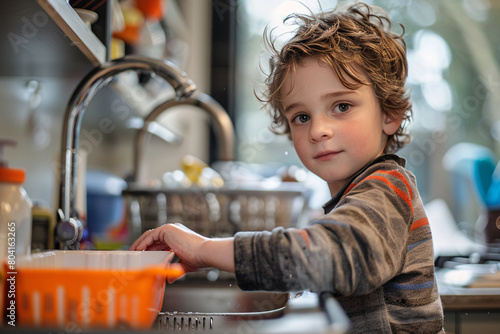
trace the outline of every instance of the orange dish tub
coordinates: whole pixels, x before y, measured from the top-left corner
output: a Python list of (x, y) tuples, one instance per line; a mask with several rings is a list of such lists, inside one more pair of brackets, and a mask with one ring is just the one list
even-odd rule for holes
[(41, 327), (56, 327), (68, 329), (89, 328), (123, 328), (142, 329), (151, 328), (162, 304), (166, 280), (181, 277), (184, 273), (178, 264), (169, 264), (174, 253), (161, 251), (140, 252), (136, 251), (51, 251), (18, 258), (16, 264), (16, 313), (18, 324), (22, 326)]

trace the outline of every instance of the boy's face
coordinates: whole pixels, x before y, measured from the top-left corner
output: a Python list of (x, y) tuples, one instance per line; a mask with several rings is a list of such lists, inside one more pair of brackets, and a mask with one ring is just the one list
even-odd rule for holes
[(401, 122), (388, 119), (381, 110), (379, 102), (374, 93), (372, 86), (362, 85), (357, 89), (351, 90), (342, 85), (332, 68), (315, 58), (307, 58), (296, 70), (295, 75), (286, 79), (283, 92), (291, 92), (284, 97), (283, 104), (286, 117), (290, 126), (293, 143), (299, 157), (305, 166), (328, 183), (332, 195), (338, 192), (348, 179), (367, 163), (382, 154), (388, 136), (396, 132)]

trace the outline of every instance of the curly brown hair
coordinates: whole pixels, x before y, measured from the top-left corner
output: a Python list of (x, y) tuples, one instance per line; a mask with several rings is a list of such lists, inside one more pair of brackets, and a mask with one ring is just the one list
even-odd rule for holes
[[(273, 119), (271, 129), (274, 133), (290, 135), (290, 128), (284, 113), (282, 102), (283, 84), (288, 76), (294, 74), (294, 70), (308, 57), (316, 57), (330, 66), (335, 72), (342, 84), (348, 89), (356, 89), (363, 85), (371, 85), (384, 113), (391, 119), (402, 120), (401, 127), (389, 137), (383, 153), (395, 152), (409, 142), (409, 134), (405, 132), (406, 125), (412, 116), (412, 107), (409, 94), (405, 88), (407, 73), (406, 44), (403, 39), (404, 28), (401, 24), (402, 31), (401, 35), (391, 32), (391, 21), (382, 9), (362, 3), (357, 3), (344, 10), (337, 10), (315, 14), (293, 14), (285, 18), (284, 22), (294, 19), (299, 26), (294, 35), (279, 51), (272, 37), (273, 30), (266, 29), (264, 39), (271, 52), (270, 63), (270, 72), (265, 82), (266, 88), (262, 97), (258, 97), (269, 111)], [(352, 79), (347, 81), (346, 75)]]

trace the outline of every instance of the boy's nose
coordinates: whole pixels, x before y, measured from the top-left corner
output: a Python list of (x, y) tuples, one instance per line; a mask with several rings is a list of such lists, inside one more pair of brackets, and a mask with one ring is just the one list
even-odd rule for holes
[(310, 137), (311, 141), (315, 142), (331, 138), (333, 134), (333, 129), (331, 125), (328, 121), (327, 119), (321, 118), (317, 118), (311, 122), (310, 135)]

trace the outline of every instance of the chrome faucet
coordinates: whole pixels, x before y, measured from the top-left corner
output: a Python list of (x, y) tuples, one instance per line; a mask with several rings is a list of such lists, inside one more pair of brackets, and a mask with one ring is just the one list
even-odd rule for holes
[(171, 99), (159, 105), (145, 117), (143, 127), (138, 131), (135, 142), (134, 163), (134, 182), (139, 183), (141, 180), (141, 162), (143, 161), (145, 136), (148, 131), (148, 127), (155, 121), (158, 116), (176, 106), (185, 105), (191, 105), (199, 108), (205, 111), (212, 117), (215, 122), (216, 127), (215, 132), (217, 137), (219, 148), (219, 159), (225, 161), (234, 161), (234, 127), (228, 114), (220, 104), (207, 94), (199, 92), (195, 95), (182, 100), (177, 100)]
[(194, 84), (183, 72), (170, 62), (135, 56), (128, 56), (106, 63), (90, 72), (80, 83), (72, 95), (67, 107), (63, 124), (61, 155), (61, 172), (59, 206), (58, 213), (59, 217), (56, 228), (56, 237), (64, 249), (78, 249), (83, 232), (83, 228), (77, 214), (75, 205), (76, 189), (77, 161), (81, 121), (88, 105), (95, 95), (101, 89), (120, 73), (130, 70), (142, 71), (158, 75), (167, 81), (175, 89), (177, 99), (188, 98), (196, 89)]

